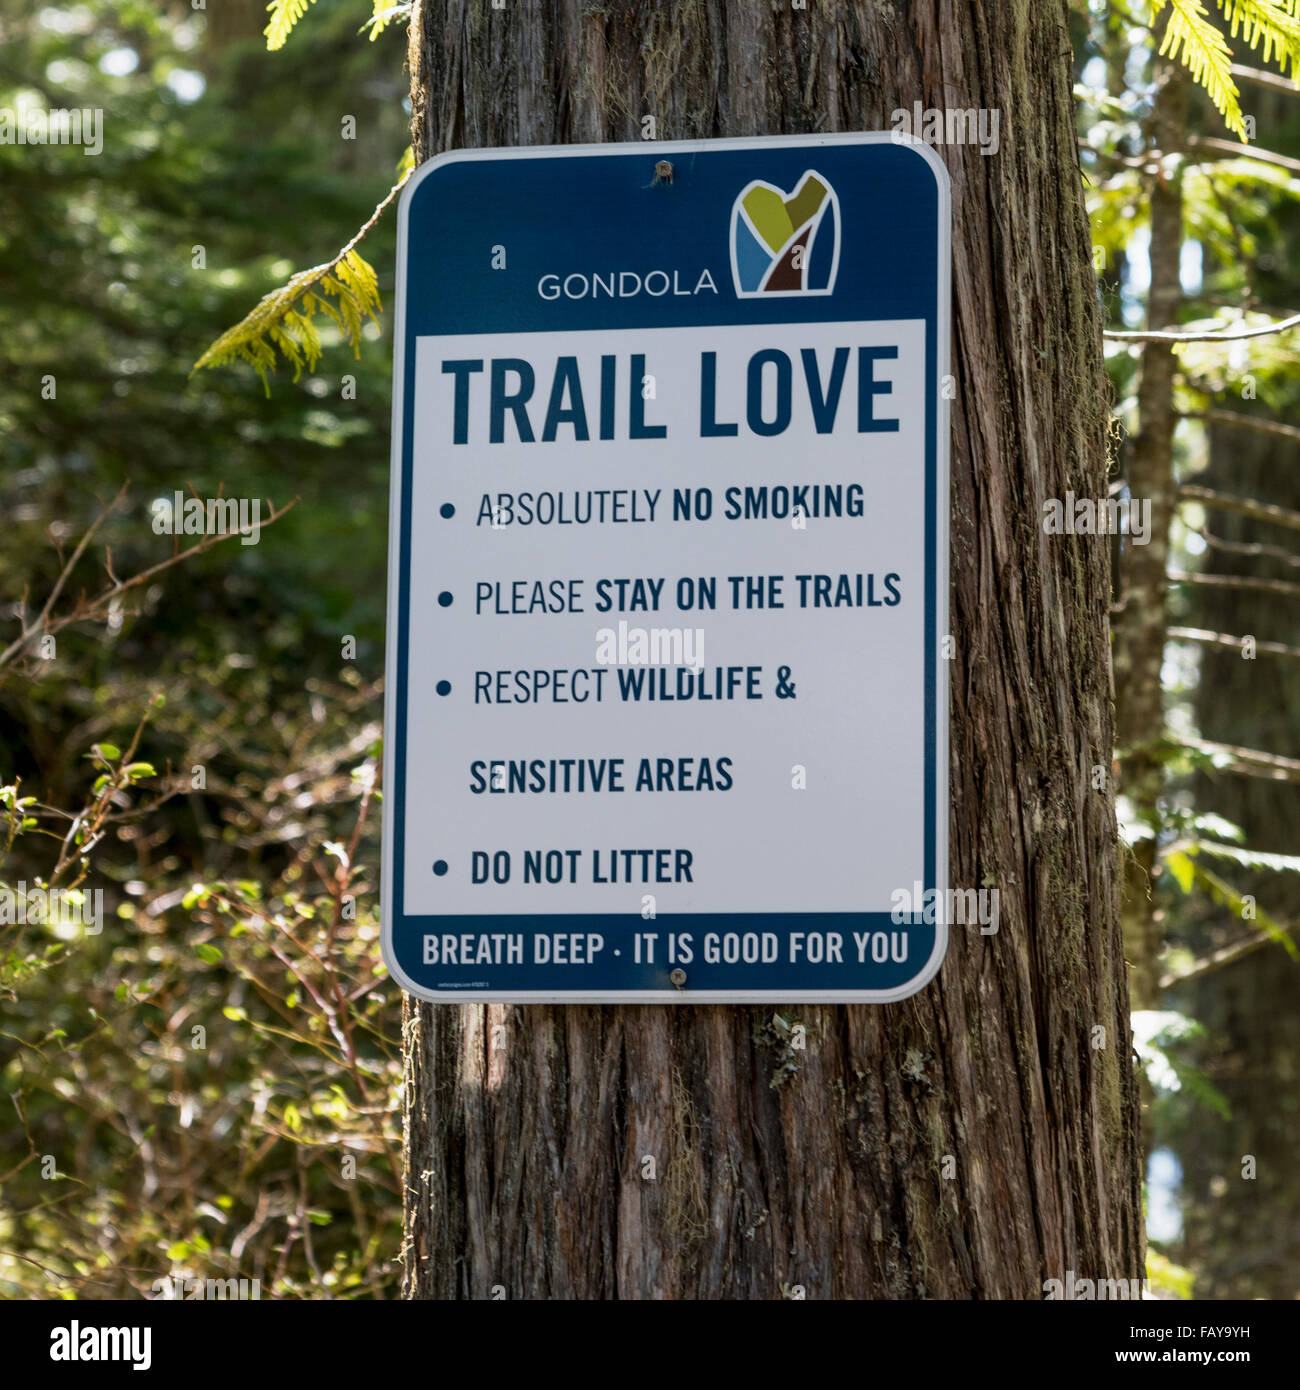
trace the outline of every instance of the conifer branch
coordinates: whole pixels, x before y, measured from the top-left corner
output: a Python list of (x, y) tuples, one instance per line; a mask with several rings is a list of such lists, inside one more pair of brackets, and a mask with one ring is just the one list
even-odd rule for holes
[(304, 368), (313, 371), (323, 351), (315, 316), (323, 312), (358, 358), (366, 319), (374, 323), (382, 309), (376, 272), (355, 248), (406, 184), (409, 170), (393, 187), (366, 222), (331, 261), (294, 274), (286, 284), (266, 295), (245, 318), (217, 338), (196, 361), (191, 373), (241, 360), (254, 368), (269, 396), (269, 375), (282, 357), (293, 366), (295, 382)]

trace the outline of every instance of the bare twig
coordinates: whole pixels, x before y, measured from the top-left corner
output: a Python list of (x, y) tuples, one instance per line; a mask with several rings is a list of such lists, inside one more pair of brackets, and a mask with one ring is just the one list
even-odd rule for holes
[[(1185, 970), (1164, 975), (1160, 982), (1161, 990), (1169, 989), (1202, 977), (1240, 959), (1266, 945), (1277, 942), (1276, 935), (1261, 931), (1242, 941), (1216, 951), (1196, 962)], [(1281, 931), (1289, 935), (1294, 933), (1300, 922), (1279, 924)]]
[(1233, 760), (1224, 770), (1276, 780), (1292, 780), (1300, 782), (1300, 759), (1294, 759), (1260, 750), (1234, 745), (1229, 745), (1191, 737), (1182, 737), (1178, 739), (1180, 745), (1213, 755), (1226, 756)]
[(1287, 331), (1300, 324), (1300, 313), (1291, 317), (1262, 327), (1203, 331), (1154, 330), (1130, 331), (1105, 331), (1104, 336), (1109, 340), (1137, 342), (1228, 342), (1250, 339)]
[(1187, 148), (1194, 151), (1201, 150), (1234, 158), (1248, 158), (1296, 173), (1300, 173), (1300, 160), (1251, 145), (1244, 145), (1223, 139), (1192, 134), (1187, 137)]
[(1241, 64), (1234, 63), (1229, 66), (1232, 76), (1262, 85), (1275, 88), (1293, 94), (1300, 93), (1300, 85), (1283, 75)]
[[(125, 580), (117, 580), (109, 566), (110, 584), (93, 600), (80, 598), (72, 611), (57, 618), (53, 616), (53, 609), (71, 574), (99, 527), (125, 496), (126, 485), (101, 512), (82, 537), (71, 557), (63, 567), (41, 612), (0, 654), (0, 672), (23, 654), (38, 637), (55, 633), (72, 623), (101, 619), (109, 605), (125, 593), (146, 583), (158, 574), (240, 534), (237, 530), (207, 535), (186, 550), (175, 549), (170, 557)], [(296, 497), (278, 511), (270, 502), (271, 514), (259, 524), (264, 527), (273, 524), (286, 514), (300, 499)]]
[(1233, 512), (1288, 528), (1300, 530), (1300, 512), (1291, 511), (1256, 499), (1238, 497), (1198, 486), (1184, 485), (1178, 489), (1179, 502), (1196, 502), (1211, 508)]
[(1249, 590), (1279, 593), (1294, 596), (1300, 595), (1300, 584), (1275, 579), (1221, 575), (1170, 569), (1167, 574), (1171, 583), (1195, 585), (1240, 590)]
[(1199, 533), (1209, 547), (1224, 552), (1254, 557), (1263, 556), (1275, 559), (1292, 567), (1300, 568), (1300, 556), (1288, 551), (1282, 547), (1269, 545), (1262, 543), (1231, 541), (1213, 534), (1203, 527)]
[[(1198, 645), (1215, 646), (1242, 651), (1246, 646), (1246, 638), (1198, 629), (1171, 627), (1166, 630), (1169, 640), (1190, 642)], [(1253, 648), (1256, 653), (1300, 659), (1300, 648), (1269, 641), (1253, 640)]]
[(1202, 412), (1185, 412), (1181, 418), (1204, 420), (1209, 423), (1250, 430), (1259, 433), (1300, 442), (1300, 427), (1239, 412), (1220, 409), (1210, 409)]

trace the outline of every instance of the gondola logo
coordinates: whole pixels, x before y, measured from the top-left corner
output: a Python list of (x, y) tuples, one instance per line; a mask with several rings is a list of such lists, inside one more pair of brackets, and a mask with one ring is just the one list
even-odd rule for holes
[(754, 180), (743, 188), (733, 203), (730, 236), (732, 275), (738, 298), (829, 294), (833, 291), (838, 267), (840, 244), (840, 214), (837, 196), (827, 180), (813, 170), (804, 173), (790, 194), (762, 180)]

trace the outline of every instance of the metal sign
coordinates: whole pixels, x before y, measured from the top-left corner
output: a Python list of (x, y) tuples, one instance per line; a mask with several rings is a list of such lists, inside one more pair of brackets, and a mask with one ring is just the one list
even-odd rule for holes
[(947, 425), (942, 386), (948, 368), (950, 220), (947, 172), (928, 147), (878, 134), (455, 152), (422, 166), (401, 198), (394, 395), (382, 913), (385, 960), (402, 987), (426, 999), (588, 1002), (884, 1001), (908, 996), (935, 975), (944, 954), (947, 814)]

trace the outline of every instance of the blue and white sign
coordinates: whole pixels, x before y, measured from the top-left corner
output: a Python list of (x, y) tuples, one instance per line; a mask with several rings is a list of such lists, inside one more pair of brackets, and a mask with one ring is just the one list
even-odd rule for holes
[(401, 197), (395, 357), (382, 907), (384, 958), (402, 987), (426, 999), (585, 1002), (890, 1001), (910, 995), (934, 976), (944, 955), (948, 801), (946, 672), (948, 491), (949, 193), (945, 168), (927, 146), (878, 134), (455, 152), (425, 164)]

